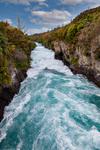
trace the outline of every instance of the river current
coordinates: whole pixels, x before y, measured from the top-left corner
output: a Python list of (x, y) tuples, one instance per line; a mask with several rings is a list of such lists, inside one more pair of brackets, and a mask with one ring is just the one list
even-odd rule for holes
[(89, 82), (86, 78), (81, 75), (73, 75), (69, 68), (63, 64), (61, 60), (56, 60), (54, 57), (54, 52), (45, 48), (41, 45), (37, 43), (37, 47), (32, 51), (31, 56), (32, 59), (31, 66), (27, 73), (27, 77), (21, 84), (20, 90), (18, 94), (14, 96), (14, 97), (10, 105), (5, 108), (4, 118), (0, 124), (0, 150), (100, 150), (100, 89), (96, 87), (93, 83)]

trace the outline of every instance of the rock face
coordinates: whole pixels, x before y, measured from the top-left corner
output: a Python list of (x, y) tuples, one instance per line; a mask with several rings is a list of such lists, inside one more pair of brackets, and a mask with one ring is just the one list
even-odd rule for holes
[(35, 39), (40, 42), (45, 46), (55, 51), (55, 58), (62, 59), (65, 64), (69, 66), (74, 73), (78, 73), (81, 74), (86, 75), (88, 79), (92, 81), (97, 85), (100, 87), (100, 6), (98, 7), (93, 9), (87, 10), (83, 12), (78, 16), (74, 19), (73, 18), (72, 22), (63, 27), (57, 28), (49, 32), (43, 33), (35, 36)]
[(74, 53), (72, 53), (68, 50), (69, 48), (67, 44), (66, 44), (62, 41), (54, 41), (53, 43), (54, 47), (53, 49), (55, 52), (55, 58), (63, 60), (64, 63), (69, 66), (72, 71), (76, 74), (76, 73), (86, 75), (89, 80), (93, 81), (96, 85), (100, 87), (100, 61), (98, 61), (96, 60), (94, 55), (94, 51), (96, 47), (92, 49), (91, 48), (91, 53), (90, 57), (84, 55), (84, 54), (80, 47), (76, 47), (74, 50)]
[(0, 94), (0, 122), (2, 120), (5, 106), (6, 106), (10, 103), (13, 98), (15, 94), (17, 94), (19, 90), (20, 84), (26, 77), (26, 71), (24, 70), (22, 71), (16, 71), (16, 74), (14, 71), (14, 74), (16, 75), (12, 76), (13, 80), (12, 85), (8, 86), (3, 86), (2, 88), (2, 92)]

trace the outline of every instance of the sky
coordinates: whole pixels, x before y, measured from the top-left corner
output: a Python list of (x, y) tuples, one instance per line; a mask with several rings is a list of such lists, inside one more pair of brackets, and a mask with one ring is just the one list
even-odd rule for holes
[(18, 19), (16, 18), (20, 18), (21, 23), (24, 27), (25, 32), (26, 32), (29, 34), (39, 33), (47, 31), (57, 27), (62, 26), (69, 23), (72, 19), (83, 11), (87, 9), (92, 8), (99, 6), (100, 6), (100, 0), (0, 0), (0, 21), (6, 21), (12, 25), (15, 26), (17, 26)]

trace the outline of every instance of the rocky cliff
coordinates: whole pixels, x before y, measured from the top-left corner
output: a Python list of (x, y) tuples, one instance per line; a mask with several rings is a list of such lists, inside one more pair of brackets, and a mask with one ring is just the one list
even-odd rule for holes
[(30, 54), (32, 49), (34, 49), (35, 45), (33, 42), (33, 40), (17, 28), (11, 26), (6, 22), (0, 22), (0, 122), (3, 117), (4, 108), (9, 104), (13, 97), (18, 91), (20, 86), (20, 83), (25, 79), (27, 70), (30, 66)]
[(50, 32), (42, 33), (43, 34), (33, 36), (34, 39), (40, 42), (46, 46), (47, 47), (54, 50), (55, 52), (55, 57), (64, 61), (64, 63), (68, 65), (74, 73), (78, 73), (81, 74), (86, 75), (89, 80), (93, 81), (96, 85), (100, 87), (100, 7), (96, 7), (98, 8), (91, 9), (86, 11), (82, 13), (77, 17), (69, 24), (63, 27), (55, 29), (54, 30)]
[(98, 61), (96, 60), (94, 55), (94, 51), (91, 50), (91, 57), (89, 57), (85, 56), (81, 48), (80, 47), (76, 47), (74, 50), (74, 53), (70, 54), (72, 53), (68, 50), (66, 52), (66, 49), (70, 48), (68, 47), (67, 46), (63, 41), (58, 41), (60, 42), (55, 41), (53, 44), (54, 44), (54, 48), (53, 48), (55, 52), (55, 58), (63, 60), (64, 63), (69, 66), (72, 71), (76, 74), (76, 73), (85, 75), (89, 80), (93, 81), (96, 85), (100, 87), (100, 61)]
[(20, 84), (26, 77), (26, 70), (22, 71), (18, 71), (16, 72), (14, 78), (13, 76), (13, 81), (11, 85), (3, 85), (1, 86), (0, 97), (0, 122), (2, 120), (5, 106), (6, 106), (10, 103), (13, 98), (15, 94), (17, 94), (19, 90)]

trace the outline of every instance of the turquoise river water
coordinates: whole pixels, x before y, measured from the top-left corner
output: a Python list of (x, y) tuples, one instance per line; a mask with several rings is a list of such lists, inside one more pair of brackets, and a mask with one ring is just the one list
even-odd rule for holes
[(28, 70), (27, 74), (27, 78), (22, 82), (21, 87), (19, 92), (13, 99), (9, 106), (6, 107), (5, 110), (4, 118), (0, 124), (0, 150), (100, 150), (100, 89), (93, 84), (89, 82), (86, 78), (81, 75), (73, 75), (73, 74), (68, 67), (63, 65), (62, 61), (54, 59), (54, 52), (45, 48), (41, 45), (37, 43), (37, 46), (31, 55), (32, 60), (31, 64), (32, 68)]

